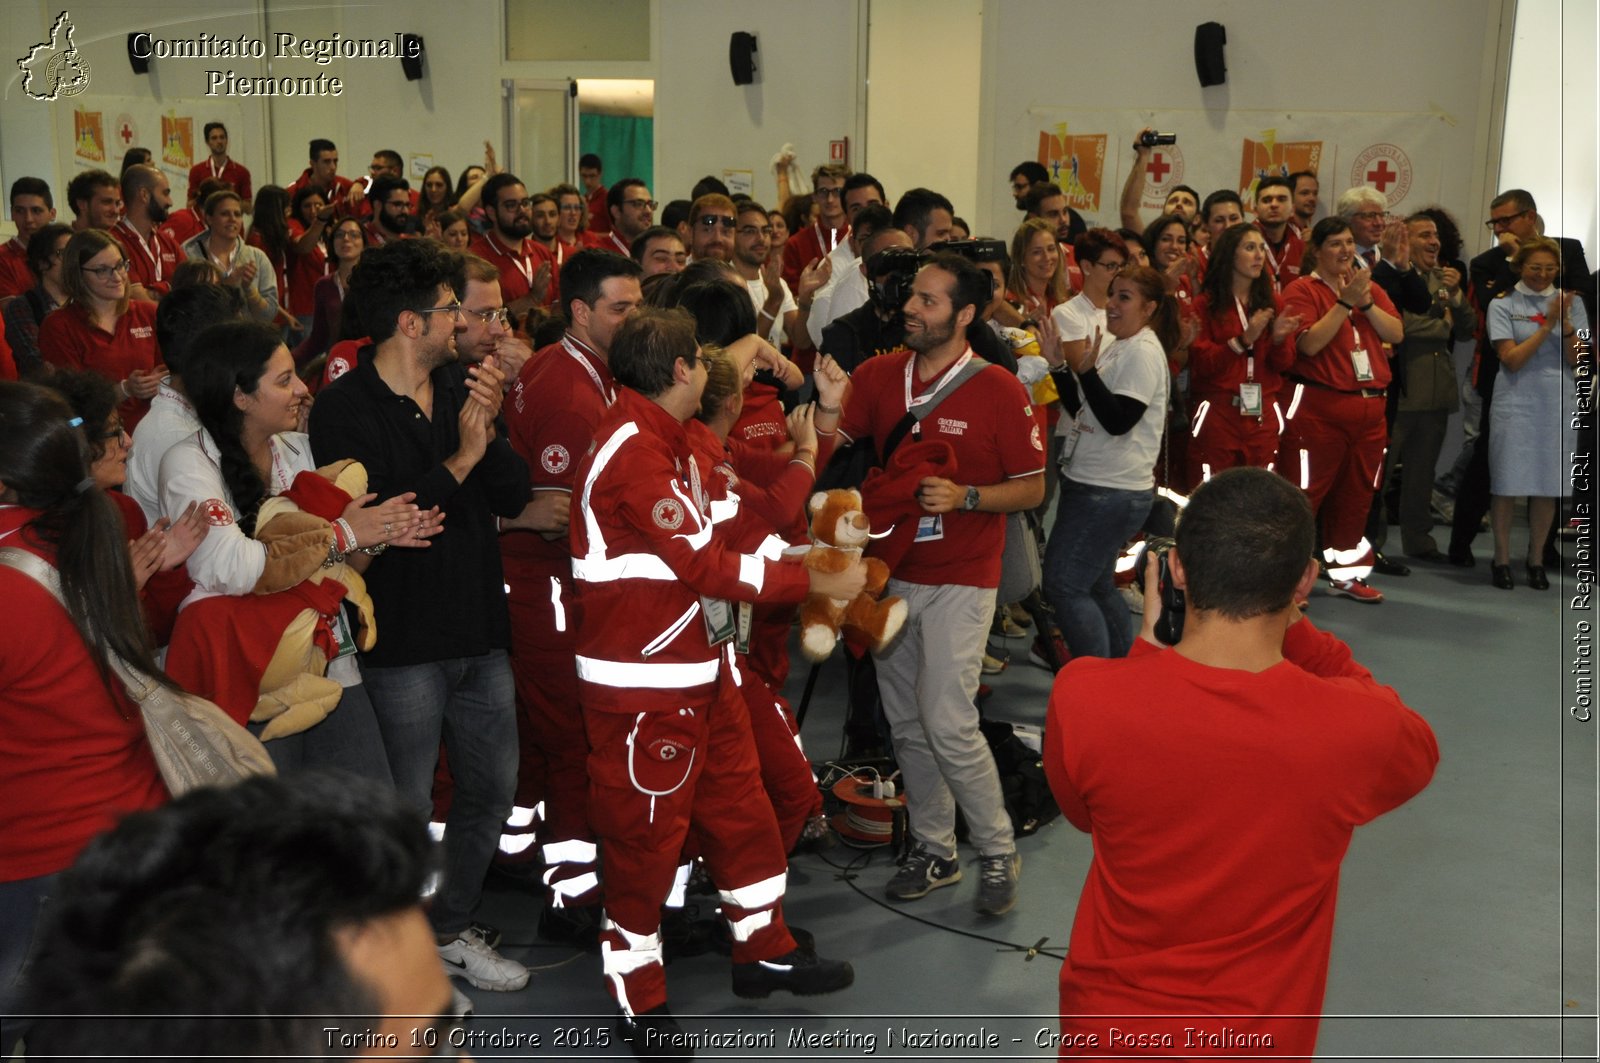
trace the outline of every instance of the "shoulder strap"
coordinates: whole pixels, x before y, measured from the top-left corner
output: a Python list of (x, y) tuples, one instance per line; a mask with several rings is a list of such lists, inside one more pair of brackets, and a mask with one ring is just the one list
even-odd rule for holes
[(968, 381), (990, 365), (980, 357), (976, 356), (955, 375), (949, 384), (926, 402), (912, 407), (894, 427), (886, 439), (882, 457), (885, 462), (915, 424), (925, 418), (947, 398)]
[[(35, 554), (15, 547), (0, 548), (0, 564), (10, 567), (32, 578), (46, 589), (71, 614), (62, 589), (58, 569)], [(143, 676), (119, 656), (107, 649), (109, 663), (130, 696), (136, 703), (141, 702), (159, 685)]]

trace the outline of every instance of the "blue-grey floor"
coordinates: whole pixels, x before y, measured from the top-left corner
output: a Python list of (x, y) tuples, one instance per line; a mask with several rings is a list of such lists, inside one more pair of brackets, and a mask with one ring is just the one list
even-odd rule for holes
[[(1571, 569), (1547, 592), (1495, 590), (1482, 557), (1473, 571), (1418, 563), (1410, 577), (1379, 580), (1388, 600), (1377, 607), (1316, 594), (1310, 615), (1352, 644), (1358, 658), (1433, 724), (1443, 756), (1432, 786), (1410, 804), (1357, 832), (1344, 866), (1319, 1059), (1595, 1059), (1596, 727), (1568, 715), (1577, 622)], [(1004, 919), (980, 918), (970, 908), (976, 877), (906, 906), (880, 904), (879, 892), (891, 869), (885, 854), (842, 849), (793, 861), (787, 905), (790, 920), (815, 932), (821, 951), (852, 960), (856, 986), (828, 998), (779, 997), (759, 1008), (730, 995), (727, 959), (714, 954), (685, 959), (667, 968), (671, 1005), (687, 1030), (743, 1031), (754, 1047), (700, 1051), (704, 1058), (1043, 1058), (1054, 1054), (1037, 1039), (1052, 1027), (1059, 962), (1091, 854), (1088, 838), (1059, 819), (1019, 845), (1024, 859), (1021, 903)], [(494, 886), (484, 916), (507, 929), (508, 952), (539, 968), (527, 989), (510, 995), (476, 991), (475, 1054), (601, 1057), (622, 1052), (617, 1046), (555, 1047), (556, 1031), (568, 1026), (583, 1040), (604, 1039), (611, 1011), (594, 956), (534, 945), (535, 902), (513, 889)], [(1042, 723), (1051, 677), (1027, 662), (1027, 639), (1010, 641), (1013, 664), (997, 678), (987, 713), (995, 718)], [(803, 734), (812, 758), (822, 762), (838, 752), (843, 668), (834, 663), (822, 675)], [(901, 1031), (962, 1035), (938, 1048), (904, 1047)], [(542, 1033), (540, 1047), (497, 1045), (507, 1033)], [(980, 1027), (999, 1042), (965, 1048)], [(797, 702), (803, 670), (790, 683)]]

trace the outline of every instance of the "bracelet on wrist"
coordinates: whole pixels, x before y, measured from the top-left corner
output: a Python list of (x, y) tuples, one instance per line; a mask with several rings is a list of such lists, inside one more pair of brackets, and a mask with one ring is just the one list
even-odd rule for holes
[(839, 415), (842, 411), (842, 406), (829, 406), (819, 401), (817, 405), (818, 412), (833, 415)]
[(334, 522), (336, 527), (342, 534), (342, 541), (341, 550), (346, 553), (353, 551), (360, 547), (353, 529), (347, 519), (340, 517)]
[(1354, 311), (1356, 308), (1353, 304), (1346, 301), (1341, 298), (1337, 299), (1337, 304), (1345, 308), (1350, 311)]
[(334, 535), (329, 545), (327, 555), (320, 566), (325, 569), (330, 568), (345, 561), (345, 553), (338, 548), (337, 537), (337, 530), (335, 530)]
[(389, 548), (389, 544), (381, 542), (371, 546), (360, 548), (360, 552), (372, 557), (376, 557), (380, 555)]
[(1368, 311), (1374, 305), (1375, 299), (1362, 306), (1356, 307), (1354, 309), (1364, 312)]

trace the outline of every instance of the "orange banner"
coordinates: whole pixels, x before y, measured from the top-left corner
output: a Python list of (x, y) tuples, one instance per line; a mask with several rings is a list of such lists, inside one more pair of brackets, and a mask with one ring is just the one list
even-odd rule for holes
[(168, 165), (186, 171), (194, 165), (194, 121), (192, 117), (178, 117), (171, 111), (161, 117), (162, 141), (162, 161)]
[(104, 163), (107, 157), (102, 113), (77, 110), (74, 113), (74, 153), (77, 158), (96, 163)]
[(1054, 133), (1039, 131), (1038, 161), (1050, 171), (1053, 179), (1062, 189), (1071, 208), (1096, 214), (1100, 209), (1107, 139), (1105, 134), (1068, 134), (1066, 126), (1061, 124)]
[(1300, 171), (1319, 172), (1323, 141), (1302, 141), (1284, 142), (1276, 141), (1272, 130), (1262, 133), (1263, 140), (1244, 139), (1242, 153), (1239, 189), (1240, 194), (1247, 204), (1252, 202), (1257, 181), (1266, 176), (1285, 176)]

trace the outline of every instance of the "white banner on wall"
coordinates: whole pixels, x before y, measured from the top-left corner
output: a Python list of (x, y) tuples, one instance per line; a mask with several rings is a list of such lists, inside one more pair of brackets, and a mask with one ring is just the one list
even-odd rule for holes
[(1341, 191), (1362, 183), (1377, 188), (1388, 198), (1391, 211), (1403, 213), (1439, 202), (1444, 166), (1444, 119), (1436, 114), (1236, 111), (1223, 114), (1203, 111), (1152, 112), (1131, 110), (1085, 111), (1037, 106), (1026, 112), (1035, 128), (1017, 132), (1003, 158), (1037, 158), (1067, 194), (1071, 205), (1093, 223), (1117, 227), (1123, 184), (1134, 161), (1133, 140), (1144, 126), (1178, 135), (1176, 144), (1156, 146), (1145, 163), (1140, 210), (1147, 221), (1160, 209), (1168, 192), (1179, 183), (1195, 188), (1201, 198), (1218, 188), (1234, 188), (1249, 206), (1256, 182), (1263, 176), (1309, 170), (1318, 174), (1325, 214)]
[(256, 174), (260, 163), (249, 156), (255, 141), (249, 134), (260, 122), (247, 119), (241, 104), (227, 99), (205, 100), (169, 99), (164, 101), (121, 96), (97, 96), (85, 95), (55, 107), (59, 143), (67, 155), (62, 160), (62, 172), (69, 174), (86, 169), (103, 169), (118, 175), (122, 157), (132, 147), (145, 147), (153, 153), (155, 165), (168, 175), (174, 191), (175, 207), (181, 205), (190, 168), (210, 155), (202, 134), (206, 122), (221, 121), (230, 133), (229, 156)]

